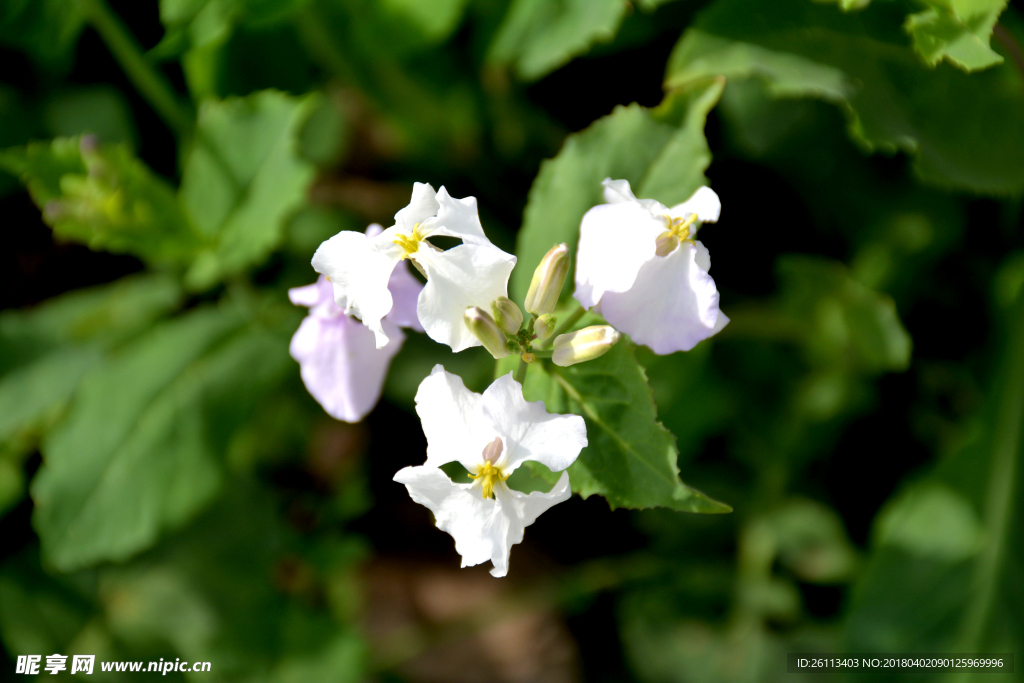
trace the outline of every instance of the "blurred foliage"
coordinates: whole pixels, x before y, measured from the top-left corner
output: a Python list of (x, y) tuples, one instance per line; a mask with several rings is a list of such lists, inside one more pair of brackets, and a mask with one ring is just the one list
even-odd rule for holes
[[(783, 670), (786, 652), (1008, 652), (1023, 643), (1024, 335), (1024, 24), (1019, 3), (996, 0), (216, 0), (0, 0), (0, 198), (5, 208), (0, 373), (0, 637), (8, 656), (82, 652), (106, 660), (211, 660), (215, 681), (591, 681), (660, 683), (798, 680)], [(529, 529), (506, 582), (477, 582), (471, 569), (447, 578), (431, 561), (457, 566), (450, 542), (390, 479), (398, 468), (422, 462), (423, 444), (411, 404), (419, 382), (437, 362), (482, 391), (496, 370), (481, 348), (455, 354), (412, 332), (387, 379), (384, 401), (365, 426), (336, 424), (306, 393), (286, 349), (303, 313), (288, 304), (286, 289), (314, 281), (308, 258), (324, 238), (388, 219), (407, 202), (413, 180), (477, 197), (487, 235), (520, 258), (509, 293), (521, 301), (536, 263), (554, 242), (576, 243), (578, 224), (608, 176), (628, 179), (637, 195), (674, 205), (708, 180), (724, 200), (722, 222), (702, 228), (730, 326), (690, 352), (660, 357), (625, 340), (598, 361), (564, 369), (542, 360), (527, 376), (527, 397), (586, 418), (590, 443), (570, 472), (575, 498)], [(953, 680), (891, 670), (802, 680)], [(540, 467), (518, 471), (511, 484), (525, 492), (548, 486), (553, 474)], [(559, 316), (574, 309), (567, 284)]]

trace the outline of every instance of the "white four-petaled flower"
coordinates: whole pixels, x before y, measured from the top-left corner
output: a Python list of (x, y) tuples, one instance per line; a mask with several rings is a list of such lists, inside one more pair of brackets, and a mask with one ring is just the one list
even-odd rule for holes
[[(458, 351), (480, 344), (463, 323), (464, 310), (475, 305), (487, 310), (494, 299), (506, 295), (508, 279), (517, 259), (492, 245), (485, 236), (479, 220), (475, 198), (453, 199), (443, 186), (437, 193), (429, 184), (415, 183), (410, 204), (395, 215), (395, 224), (373, 238), (350, 231), (343, 231), (321, 244), (312, 258), (313, 269), (328, 276), (333, 284), (335, 302), (348, 314), (358, 317), (375, 335), (377, 348), (383, 347), (389, 339), (382, 321), (394, 305), (388, 287), (389, 278), (396, 265), (404, 259), (411, 259), (427, 277), (427, 283), (419, 294), (417, 309), (419, 319), (429, 337)], [(426, 240), (434, 235), (461, 238), (464, 243), (442, 252)]]
[[(290, 353), (300, 364), (302, 380), (310, 393), (332, 417), (348, 422), (357, 422), (370, 412), (379, 400), (389, 365), (402, 346), (404, 339), (401, 326), (423, 331), (416, 315), (417, 298), (423, 286), (411, 274), (405, 264), (400, 264), (390, 275), (388, 289), (394, 304), (380, 323), (390, 340), (382, 349), (376, 347), (374, 334), (357, 320), (348, 316), (335, 302), (332, 285), (323, 274), (315, 284), (289, 290), (289, 297), (293, 304), (309, 307), (310, 311), (291, 340)], [(383, 232), (380, 225), (371, 225), (365, 234), (371, 238)]]
[[(551, 491), (526, 494), (510, 489), (504, 481), (527, 460), (538, 461), (557, 473), (570, 466), (587, 443), (585, 423), (580, 416), (549, 414), (541, 402), (526, 403), (519, 383), (509, 374), (494, 381), (482, 395), (468, 390), (460, 379), (438, 364), (421, 384), (416, 395), (416, 407), (428, 442), (426, 462), (421, 466), (403, 468), (393, 478), (406, 486), (412, 499), (433, 511), (437, 526), (453, 537), (464, 568), (491, 560), (493, 577), (506, 576), (511, 546), (522, 541), (525, 527), (533, 523), (542, 512), (570, 497), (569, 477), (564, 471)], [(465, 484), (454, 483), (439, 467), (454, 460), (462, 464), (475, 481)]]
[(582, 219), (577, 257), (575, 297), (585, 309), (595, 309), (612, 325), (659, 354), (691, 350), (698, 342), (720, 331), (730, 321), (719, 309), (719, 295), (710, 273), (710, 257), (707, 248), (693, 238), (700, 224), (718, 221), (721, 208), (719, 197), (709, 187), (701, 187), (685, 202), (669, 208), (652, 199), (637, 199), (630, 190), (628, 181), (606, 179), (603, 183), (606, 203), (590, 209)]

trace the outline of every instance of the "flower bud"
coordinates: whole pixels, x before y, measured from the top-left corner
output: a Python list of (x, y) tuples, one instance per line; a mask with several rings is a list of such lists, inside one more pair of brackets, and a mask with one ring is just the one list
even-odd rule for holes
[(488, 352), (496, 359), (503, 358), (509, 354), (505, 335), (489, 314), (479, 307), (471, 307), (466, 309), (464, 316), (465, 323), (470, 330), (481, 342)]
[(546, 339), (551, 336), (556, 326), (557, 318), (551, 314), (544, 314), (537, 318), (535, 324), (535, 333), (538, 339)]
[(557, 303), (566, 277), (569, 269), (569, 252), (567, 244), (563, 243), (551, 248), (543, 258), (540, 264), (536, 269), (525, 300), (525, 307), (528, 312), (539, 316), (553, 311)]
[(491, 305), (494, 320), (503, 331), (511, 335), (517, 334), (522, 326), (523, 319), (523, 315), (520, 309), (513, 301), (506, 297), (502, 296), (494, 300)]
[(587, 327), (577, 331), (557, 336), (554, 341), (552, 360), (555, 364), (564, 367), (595, 359), (605, 354), (620, 339), (620, 333), (607, 324)]

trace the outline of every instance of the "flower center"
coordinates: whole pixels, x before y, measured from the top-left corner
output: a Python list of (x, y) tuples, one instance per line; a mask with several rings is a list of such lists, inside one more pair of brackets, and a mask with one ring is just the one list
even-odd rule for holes
[(656, 255), (661, 256), (665, 256), (674, 251), (681, 241), (685, 241), (689, 239), (691, 226), (697, 221), (697, 214), (691, 214), (684, 218), (680, 217), (673, 218), (667, 215), (661, 215), (666, 225), (666, 231), (659, 235), (656, 242)]
[(494, 465), (501, 454), (504, 447), (500, 437), (496, 437), (493, 441), (488, 444), (483, 450), (484, 463), (478, 468), (476, 474), (469, 475), (472, 479), (481, 481), (483, 498), (494, 498), (493, 491), (495, 485), (508, 479), (509, 475), (503, 475), (501, 468)]
[(425, 236), (420, 233), (419, 229), (420, 223), (416, 223), (411, 234), (412, 235), (398, 235), (392, 242), (402, 248), (404, 252), (400, 258), (402, 260), (409, 258), (414, 253), (418, 251), (420, 243), (425, 240)]

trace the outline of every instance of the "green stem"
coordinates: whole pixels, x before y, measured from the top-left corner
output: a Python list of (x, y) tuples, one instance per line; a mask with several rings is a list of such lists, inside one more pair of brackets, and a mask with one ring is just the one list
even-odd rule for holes
[(514, 373), (513, 378), (522, 385), (524, 383), (527, 372), (529, 365), (521, 356), (518, 367)]
[(974, 578), (974, 599), (965, 620), (960, 652), (976, 652), (985, 645), (984, 640), (997, 592), (1005, 578), (1000, 571), (1006, 549), (1016, 497), (1014, 489), (1017, 479), (1017, 461), (1022, 455), (1022, 423), (1024, 419), (1024, 291), (1022, 291), (1010, 313), (1011, 324), (1001, 365), (1002, 384), (992, 434), (992, 457), (986, 493), (985, 525), (989, 541), (976, 562)]
[(168, 126), (180, 137), (192, 129), (192, 117), (187, 107), (182, 105), (174, 91), (166, 80), (145, 57), (138, 44), (119, 18), (109, 8), (104, 0), (80, 0), (88, 21), (97, 32), (133, 84)]

